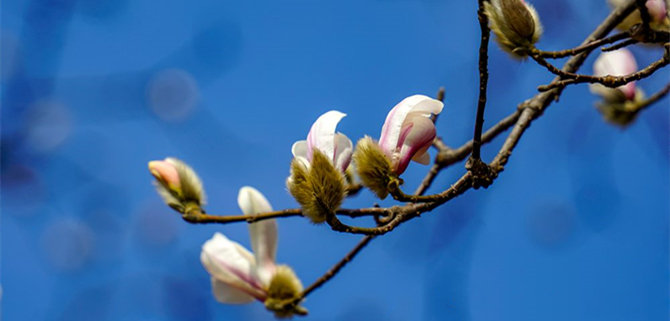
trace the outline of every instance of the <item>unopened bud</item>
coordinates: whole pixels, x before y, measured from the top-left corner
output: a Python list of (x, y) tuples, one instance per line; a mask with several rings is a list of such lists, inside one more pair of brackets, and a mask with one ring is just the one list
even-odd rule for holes
[(189, 207), (194, 207), (199, 208), (206, 204), (206, 198), (201, 180), (192, 168), (182, 161), (175, 158), (166, 158), (165, 160), (153, 161), (149, 162), (148, 166), (151, 173), (156, 179), (155, 183), (156, 189), (167, 205), (181, 213), (185, 213)]
[(288, 318), (296, 314), (304, 315), (307, 311), (296, 303), (288, 304), (292, 301), (300, 300), (300, 296), (303, 290), (303, 285), (292, 269), (285, 265), (280, 265), (271, 279), (265, 304), (267, 309), (274, 312), (277, 318)]
[(299, 158), (294, 158), (291, 164), (291, 175), (287, 182), (288, 189), (291, 194), (301, 206), (303, 211), (303, 215), (307, 217), (314, 223), (319, 224), (325, 222), (328, 215), (335, 214), (335, 212), (341, 205), (346, 195), (345, 179), (343, 174), (335, 168), (331, 160), (319, 150), (315, 149), (313, 153), (311, 165), (308, 169)]
[(484, 3), (485, 7), (485, 12), (490, 21), (491, 29), (496, 36), (497, 41), (503, 50), (509, 53), (516, 58), (522, 58), (526, 56), (526, 52), (533, 47), (535, 43), (539, 40), (543, 30), (539, 17), (532, 5), (526, 3), (522, 0), (492, 0)]
[(637, 117), (641, 109), (639, 104), (645, 100), (645, 96), (642, 90), (638, 88), (635, 94), (635, 98), (631, 100), (617, 101), (608, 101), (604, 100), (600, 102), (596, 103), (596, 107), (600, 112), (605, 120), (613, 124), (621, 127), (625, 127), (631, 124)]
[(392, 169), (391, 162), (378, 145), (371, 137), (367, 136), (358, 141), (355, 151), (353, 155), (353, 159), (357, 173), (361, 180), (362, 184), (373, 192), (381, 199), (385, 199), (388, 194), (388, 185), (391, 180), (398, 177)]

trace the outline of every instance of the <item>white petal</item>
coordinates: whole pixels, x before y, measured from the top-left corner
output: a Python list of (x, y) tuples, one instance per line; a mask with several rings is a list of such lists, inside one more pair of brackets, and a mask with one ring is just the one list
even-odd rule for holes
[(307, 146), (307, 142), (306, 140), (302, 140), (300, 141), (296, 141), (292, 146), (292, 153), (294, 157), (303, 157), (307, 158), (308, 151)]
[(426, 151), (422, 152), (421, 151), (415, 155), (412, 159), (414, 161), (421, 164), (426, 165), (430, 164), (431, 160), (430, 154)]
[(254, 300), (254, 297), (248, 294), (244, 291), (222, 282), (212, 277), (211, 279), (212, 289), (213, 294), (217, 301), (221, 303), (234, 304), (243, 304), (251, 302)]
[(428, 117), (432, 114), (439, 114), (443, 108), (443, 103), (439, 101), (423, 95), (414, 95), (406, 98), (395, 106), (388, 114), (383, 127), (379, 142), (379, 146), (389, 155), (393, 154), (398, 146), (398, 141), (401, 133), (401, 129), (407, 115), (411, 112), (416, 112), (423, 116)]
[(353, 143), (348, 137), (341, 133), (337, 133), (335, 137), (335, 147), (334, 164), (339, 171), (344, 172), (350, 164), (353, 151)]
[(255, 270), (256, 269), (254, 260), (250, 253), (239, 244), (230, 240), (220, 233), (215, 233), (214, 236), (203, 245), (201, 255), (201, 261), (203, 265), (213, 278), (242, 290), (260, 300), (264, 300), (266, 295), (264, 288), (260, 281), (256, 279)]
[(332, 160), (335, 155), (335, 133), (337, 125), (346, 114), (335, 110), (332, 110), (325, 113), (318, 118), (312, 126), (307, 138), (308, 155), (308, 159), (311, 159), (313, 148), (317, 148)]
[[(263, 220), (249, 224), (249, 230), (253, 252), (256, 259), (258, 276), (264, 284), (269, 284), (269, 280), (274, 272), (278, 237), (277, 224), (276, 219)], [(238, 197), (238, 203), (240, 207), (245, 215), (252, 215), (272, 211), (272, 208), (267, 200), (259, 191), (252, 187), (246, 186), (241, 188)]]

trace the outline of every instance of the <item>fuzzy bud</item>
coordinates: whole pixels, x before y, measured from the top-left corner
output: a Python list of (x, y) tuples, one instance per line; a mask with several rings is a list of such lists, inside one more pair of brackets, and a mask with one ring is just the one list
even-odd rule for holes
[(543, 30), (539, 17), (532, 5), (526, 3), (522, 0), (492, 0), (484, 3), (485, 7), (485, 12), (489, 19), (491, 28), (496, 37), (498, 43), (503, 50), (509, 53), (515, 58), (524, 58), (526, 55), (525, 51), (532, 48), (539, 39)]
[(314, 149), (312, 157), (311, 166), (307, 167), (299, 158), (294, 158), (291, 164), (291, 175), (287, 182), (288, 189), (291, 194), (301, 206), (304, 214), (307, 217), (314, 223), (319, 224), (325, 222), (328, 215), (334, 214), (336, 210), (340, 207), (346, 195), (346, 191), (344, 175), (336, 168), (328, 157), (318, 149)]
[(164, 160), (152, 161), (148, 163), (148, 167), (151, 173), (156, 179), (155, 183), (156, 189), (167, 205), (181, 213), (186, 213), (191, 207), (200, 208), (206, 204), (206, 198), (201, 180), (192, 168), (182, 161), (175, 158), (167, 158)]
[(637, 88), (636, 91), (634, 100), (618, 101), (608, 101), (604, 100), (600, 102), (596, 103), (596, 107), (600, 112), (605, 120), (613, 124), (621, 127), (625, 127), (631, 124), (637, 117), (641, 109), (639, 104), (645, 100), (645, 94), (641, 89)]
[(390, 160), (381, 149), (377, 143), (369, 136), (366, 136), (359, 140), (353, 155), (353, 160), (355, 164), (355, 169), (361, 180), (362, 184), (373, 192), (381, 199), (385, 199), (388, 194), (388, 185), (390, 181), (398, 177), (393, 170)]
[(277, 318), (289, 318), (296, 314), (305, 315), (307, 310), (297, 305), (286, 305), (286, 302), (298, 299), (303, 291), (303, 285), (292, 269), (285, 265), (279, 265), (269, 284), (267, 298), (265, 302), (265, 305), (267, 309), (274, 312)]

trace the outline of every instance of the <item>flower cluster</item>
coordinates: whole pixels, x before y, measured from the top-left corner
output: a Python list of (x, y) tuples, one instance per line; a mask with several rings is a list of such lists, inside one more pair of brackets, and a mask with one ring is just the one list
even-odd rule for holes
[[(347, 189), (353, 181), (353, 172), (357, 173), (363, 184), (381, 198), (388, 196), (389, 183), (398, 179), (412, 161), (427, 165), (430, 161), (428, 150), (437, 134), (431, 116), (442, 112), (443, 102), (421, 95), (415, 95), (402, 100), (388, 113), (378, 142), (367, 136), (361, 139), (355, 149), (351, 140), (343, 134), (336, 132), (337, 125), (347, 115), (338, 111), (329, 111), (319, 117), (312, 126), (305, 140), (295, 142), (292, 147), (291, 175), (287, 180), (287, 188), (302, 208), (302, 214), (314, 223), (322, 223), (340, 207), (347, 194)], [(213, 296), (221, 303), (238, 304), (260, 301), (278, 317), (289, 317), (296, 314), (306, 314), (306, 310), (299, 305), (303, 298), (303, 286), (293, 270), (286, 265), (277, 265), (275, 261), (278, 235), (275, 219), (263, 219), (249, 224), (249, 231), (253, 253), (220, 233), (216, 234), (202, 246), (201, 261), (211, 278)], [(192, 168), (182, 161), (175, 158), (148, 162), (149, 170), (154, 177), (157, 190), (167, 204), (185, 216), (204, 215), (205, 195), (202, 182)], [(242, 187), (239, 192), (238, 203), (244, 215), (251, 216), (271, 212), (272, 208), (266, 198), (253, 187)]]
[(323, 223), (329, 215), (334, 215), (346, 196), (345, 174), (353, 156), (355, 170), (364, 185), (382, 199), (388, 195), (388, 184), (404, 172), (412, 160), (422, 164), (428, 164), (431, 158), (427, 152), (436, 135), (435, 125), (429, 117), (441, 113), (443, 106), (442, 102), (423, 95), (413, 95), (401, 101), (388, 113), (378, 142), (367, 136), (359, 141), (353, 154), (351, 140), (343, 134), (335, 132), (338, 123), (346, 115), (337, 111), (330, 111), (319, 117), (313, 125), (306, 140), (296, 142), (292, 149), (294, 157), (291, 168), (291, 174), (287, 181), (288, 190), (301, 206), (305, 215), (315, 223)]

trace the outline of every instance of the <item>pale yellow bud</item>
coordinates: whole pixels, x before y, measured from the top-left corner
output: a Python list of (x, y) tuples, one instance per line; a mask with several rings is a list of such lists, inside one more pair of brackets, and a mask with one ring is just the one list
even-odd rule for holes
[(496, 40), (502, 49), (512, 55), (512, 57), (520, 59), (525, 57), (527, 51), (531, 49), (541, 36), (543, 29), (536, 11), (531, 5), (526, 3), (522, 0), (493, 0), (484, 3), (485, 7), (485, 12), (489, 19), (491, 29), (496, 36)]

